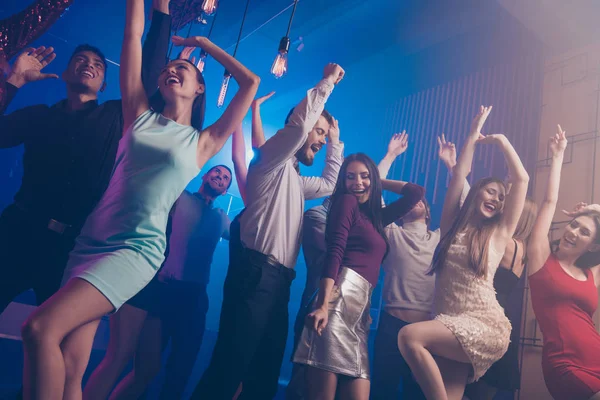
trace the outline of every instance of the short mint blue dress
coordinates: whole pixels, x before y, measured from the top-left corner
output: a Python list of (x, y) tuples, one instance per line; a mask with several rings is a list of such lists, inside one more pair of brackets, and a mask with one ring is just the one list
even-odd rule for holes
[(73, 278), (83, 279), (95, 286), (115, 306), (115, 311), (144, 287), (154, 276), (163, 262), (166, 245), (166, 227), (170, 209), (191, 180), (199, 173), (196, 157), (199, 132), (191, 126), (184, 126), (164, 117), (159, 113), (148, 110), (139, 116), (120, 141), (115, 163), (108, 188), (95, 208), (88, 217), (69, 257), (62, 284)]

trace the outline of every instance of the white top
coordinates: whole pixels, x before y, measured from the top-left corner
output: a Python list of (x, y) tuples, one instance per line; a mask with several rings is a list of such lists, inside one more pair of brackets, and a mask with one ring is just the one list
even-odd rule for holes
[(241, 233), (241, 241), (246, 247), (274, 257), (287, 268), (294, 268), (299, 251), (305, 198), (311, 199), (329, 196), (333, 191), (342, 162), (343, 144), (328, 143), (326, 147), (326, 164), (321, 177), (304, 177), (299, 175), (296, 169), (297, 161), (295, 154), (303, 146), (309, 133), (317, 122), (332, 91), (334, 86), (330, 80), (324, 79), (314, 88), (309, 90), (305, 99), (295, 107), (287, 125), (268, 140), (259, 150), (248, 171), (247, 186), (247, 203), (246, 210), (240, 219)]

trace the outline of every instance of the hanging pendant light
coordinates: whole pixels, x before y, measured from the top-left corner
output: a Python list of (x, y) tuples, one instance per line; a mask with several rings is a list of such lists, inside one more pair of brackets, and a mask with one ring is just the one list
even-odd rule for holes
[[(196, 65), (198, 69), (201, 73), (203, 73), (206, 61), (208, 55), (205, 50), (201, 49), (198, 61)], [(215, 23), (217, 17), (216, 13), (213, 19), (208, 33), (206, 37), (207, 37), (209, 40), (212, 33)]]
[[(223, 79), (218, 99), (217, 104), (219, 108), (223, 106), (227, 92), (228, 87), (230, 79), (232, 75), (226, 69), (224, 72)], [(241, 24), (236, 44), (232, 57), (235, 58), (240, 42), (244, 24), (249, 6), (250, 0), (247, 0), (246, 5)]]
[(274, 61), (271, 68), (271, 75), (272, 73), (277, 80), (282, 77), (286, 74), (288, 66), (288, 55), (290, 44), (290, 39), (289, 37), (292, 23), (295, 13), (298, 1), (299, 0), (294, 0), (293, 8), (288, 25), (286, 34), (280, 41), (278, 52)]

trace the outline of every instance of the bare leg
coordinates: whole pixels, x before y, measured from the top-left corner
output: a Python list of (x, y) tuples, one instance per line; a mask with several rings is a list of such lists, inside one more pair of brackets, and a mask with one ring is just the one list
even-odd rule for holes
[(308, 400), (334, 400), (336, 392), (338, 378), (334, 373), (310, 366), (306, 366), (305, 374), (306, 384), (306, 388), (305, 392)]
[(82, 400), (82, 380), (88, 364), (93, 344), (94, 337), (100, 320), (96, 320), (82, 326), (71, 333), (64, 339), (61, 345), (65, 366), (65, 387), (63, 396), (63, 400)]
[(133, 370), (121, 381), (110, 396), (110, 400), (129, 399), (137, 399), (142, 396), (148, 386), (160, 371), (161, 364), (162, 344), (162, 331), (161, 322), (159, 318), (155, 316), (148, 316), (141, 332), (137, 348), (135, 354)]
[[(34, 311), (22, 328), (23, 344), (25, 358), (24, 371), (24, 400), (40, 399), (49, 400), (59, 400), (63, 399), (65, 381), (65, 361), (60, 345), (66, 337), (80, 327), (97, 320), (114, 309), (106, 297), (91, 284), (81, 279), (76, 278), (70, 280), (66, 285)], [(95, 333), (88, 328), (88, 335)], [(83, 353), (80, 358), (89, 357)]]
[(133, 357), (137, 344), (139, 335), (146, 318), (147, 312), (138, 308), (125, 304), (119, 311), (110, 317), (110, 337), (107, 349), (104, 357), (102, 361), (93, 372), (85, 387), (84, 396), (85, 400), (103, 400), (108, 398), (117, 380), (125, 367)]
[[(448, 396), (440, 370), (432, 355), (435, 355), (470, 365), (470, 361), (453, 333), (440, 322), (435, 320), (411, 324), (401, 329), (399, 334), (398, 341), (399, 348), (425, 395), (428, 400), (447, 400)], [(462, 384), (464, 389), (466, 381)]]
[(369, 400), (370, 388), (370, 382), (368, 379), (356, 378), (353, 379), (349, 378), (344, 378), (339, 381), (340, 392), (339, 395), (339, 400)]
[(446, 392), (449, 400), (462, 400), (469, 372), (472, 367), (468, 364), (459, 362), (440, 357), (435, 357), (435, 360), (440, 370), (443, 380)]

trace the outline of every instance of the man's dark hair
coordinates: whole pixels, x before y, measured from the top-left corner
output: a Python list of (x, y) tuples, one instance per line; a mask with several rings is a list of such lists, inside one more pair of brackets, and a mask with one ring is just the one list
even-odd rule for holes
[(78, 46), (77, 46), (73, 53), (72, 54), (69, 60), (69, 65), (73, 59), (77, 54), (88, 51), (93, 53), (97, 55), (102, 61), (103, 62), (105, 71), (106, 71), (108, 66), (107, 64), (105, 55), (103, 54), (101, 50), (94, 46), (87, 44), (82, 44)]
[(213, 170), (217, 168), (223, 168), (229, 171), (230, 176), (231, 178), (227, 187), (227, 191), (229, 189), (232, 183), (234, 176), (232, 171), (228, 166), (221, 164), (219, 165), (217, 165), (211, 168), (207, 171), (207, 174), (211, 172)]
[[(329, 124), (329, 125), (333, 125), (333, 118), (331, 114), (326, 110), (323, 110), (322, 114), (320, 115), (322, 116), (326, 119)], [(295, 107), (293, 107), (289, 112), (285, 120), (285, 125), (287, 125), (292, 114), (295, 109)]]

